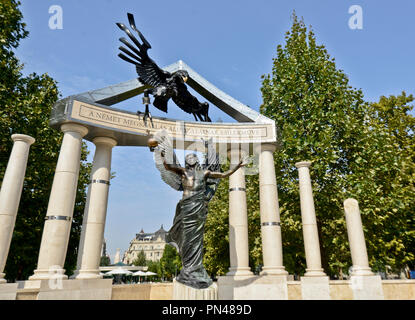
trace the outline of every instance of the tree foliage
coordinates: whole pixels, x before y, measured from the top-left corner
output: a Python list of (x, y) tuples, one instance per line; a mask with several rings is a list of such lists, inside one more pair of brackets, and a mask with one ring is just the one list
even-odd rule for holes
[[(20, 40), (26, 37), (28, 33), (22, 20), (22, 15), (18, 7), (20, 3), (13, 0), (0, 2), (0, 140), (0, 181), (3, 178), (13, 144), (10, 136), (15, 133), (27, 134), (35, 138), (36, 142), (31, 146), (29, 156), (23, 189), (12, 240), (5, 271), (7, 280), (23, 280), (28, 278), (36, 267), (42, 231), (55, 169), (62, 139), (61, 133), (49, 127), (49, 117), (52, 105), (57, 101), (59, 94), (56, 82), (46, 74), (38, 75), (34, 73), (24, 77), (22, 73), (23, 66), (14, 54), (13, 49), (17, 48)], [(76, 257), (85, 199), (85, 190), (89, 180), (90, 165), (85, 163), (87, 154), (86, 145), (83, 145), (80, 172), (71, 233), (65, 266), (66, 270), (70, 275), (76, 264)]]
[(274, 120), (281, 131), (282, 148), (275, 155), (275, 159), (281, 207), (284, 253), (287, 269), (292, 272), (302, 273), (304, 269), (303, 245), (297, 241), (294, 247), (291, 242), (302, 238), (298, 188), (298, 173), (295, 167), (297, 161), (312, 160), (311, 173), (322, 257), (323, 266), (330, 275), (339, 274), (342, 268), (348, 268), (351, 264), (343, 207), (343, 201), (351, 196), (359, 201), (371, 266), (388, 264), (396, 270), (413, 258), (413, 250), (406, 245), (414, 236), (408, 224), (413, 217), (408, 213), (413, 210), (412, 200), (414, 196), (413, 181), (413, 160), (406, 150), (414, 146), (408, 135), (414, 119), (408, 113), (410, 108), (405, 104), (413, 98), (398, 97), (384, 98), (377, 104), (370, 104), (364, 101), (362, 91), (352, 88), (344, 72), (336, 68), (335, 62), (322, 45), (317, 45), (313, 31), (307, 29), (303, 21), (299, 21), (294, 13), (291, 31), (287, 33), (285, 47), (279, 45), (271, 74), (264, 77), (262, 90), (263, 102), (261, 112)]
[(145, 254), (143, 250), (141, 250), (138, 254), (136, 259), (132, 262), (133, 265), (138, 266), (143, 266), (147, 265), (147, 262)]
[(174, 247), (170, 245), (166, 245), (164, 249), (163, 255), (161, 259), (160, 260), (160, 268), (161, 274), (164, 278), (171, 279), (180, 271), (182, 266), (181, 263), (180, 257), (177, 251)]

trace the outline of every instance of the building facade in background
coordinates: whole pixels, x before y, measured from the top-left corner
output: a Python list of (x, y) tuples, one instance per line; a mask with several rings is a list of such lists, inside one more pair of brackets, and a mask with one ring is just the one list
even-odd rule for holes
[(128, 264), (132, 264), (133, 262), (138, 256), (141, 251), (143, 251), (147, 260), (156, 261), (160, 260), (163, 254), (164, 248), (166, 244), (166, 236), (167, 232), (162, 225), (160, 229), (153, 233), (145, 233), (143, 229), (136, 236), (130, 243), (128, 250), (124, 252), (123, 263)]

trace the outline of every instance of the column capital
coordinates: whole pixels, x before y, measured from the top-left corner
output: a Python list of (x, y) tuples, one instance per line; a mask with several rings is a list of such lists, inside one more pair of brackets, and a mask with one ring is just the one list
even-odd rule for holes
[(343, 203), (346, 210), (349, 209), (349, 210), (355, 208), (355, 209), (359, 209), (358, 201), (357, 200), (352, 198), (349, 198), (343, 201), (345, 202)]
[(76, 123), (65, 123), (61, 125), (61, 131), (65, 133), (68, 132), (76, 132), (80, 134), (82, 138), (84, 136), (88, 133), (88, 129), (86, 127)]
[(108, 145), (112, 147), (116, 146), (117, 144), (117, 140), (114, 139), (109, 137), (95, 137), (92, 141), (95, 145), (99, 144), (103, 144)]
[(257, 144), (255, 147), (254, 152), (258, 154), (263, 151), (266, 151), (275, 152), (276, 148), (277, 150), (277, 145), (272, 143), (263, 143), (261, 144)]
[(35, 141), (36, 140), (32, 137), (27, 135), (21, 134), (13, 134), (11, 137), (14, 142), (18, 141), (22, 141), (25, 142), (30, 145), (34, 143)]
[(310, 161), (303, 161), (295, 163), (295, 165), (297, 168), (306, 167), (307, 167), (307, 168), (311, 166), (312, 162)]

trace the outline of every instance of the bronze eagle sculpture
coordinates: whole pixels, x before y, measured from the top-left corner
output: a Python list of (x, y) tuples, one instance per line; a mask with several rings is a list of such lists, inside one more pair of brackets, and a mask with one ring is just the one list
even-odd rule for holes
[(167, 103), (171, 97), (174, 103), (184, 111), (193, 115), (196, 121), (198, 120), (206, 122), (212, 122), (208, 115), (209, 104), (207, 102), (201, 103), (187, 89), (186, 82), (189, 76), (187, 71), (181, 70), (171, 73), (162, 70), (149, 56), (147, 52), (151, 47), (150, 43), (146, 40), (142, 34), (136, 27), (134, 17), (130, 12), (127, 15), (131, 27), (138, 35), (142, 42), (142, 44), (123, 23), (117, 23), (118, 27), (125, 32), (132, 41), (134, 45), (130, 43), (123, 37), (119, 39), (126, 47), (120, 45), (119, 50), (123, 52), (117, 54), (120, 58), (136, 66), (136, 70), (139, 77), (138, 80), (151, 88), (144, 90), (144, 97), (143, 101), (146, 106), (144, 116), (144, 120), (149, 117), (151, 120), (151, 115), (148, 110), (149, 98), (149, 94), (152, 94), (154, 98), (153, 105), (160, 110), (167, 113)]

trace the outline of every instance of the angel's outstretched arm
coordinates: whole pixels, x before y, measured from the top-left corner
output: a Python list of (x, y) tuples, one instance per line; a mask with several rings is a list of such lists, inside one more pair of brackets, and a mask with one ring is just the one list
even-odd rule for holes
[(166, 170), (168, 170), (174, 172), (178, 174), (183, 175), (185, 170), (184, 168), (175, 164), (169, 164), (167, 163), (165, 158), (165, 154), (164, 149), (161, 153), (161, 157), (163, 161), (163, 164)]
[(241, 159), (238, 165), (237, 165), (232, 169), (225, 172), (218, 172), (206, 171), (205, 175), (206, 177), (215, 178), (226, 178), (233, 174), (235, 172), (241, 167), (245, 166), (247, 164), (242, 160)]

